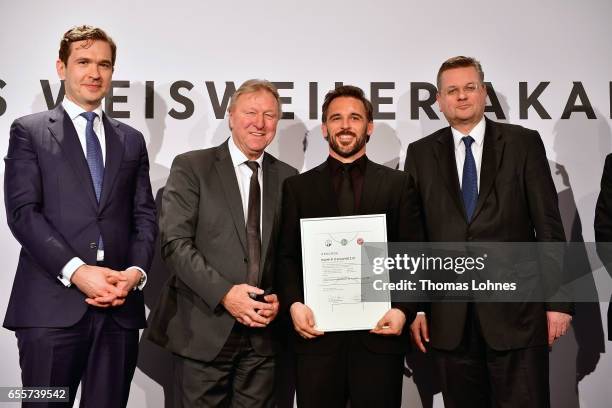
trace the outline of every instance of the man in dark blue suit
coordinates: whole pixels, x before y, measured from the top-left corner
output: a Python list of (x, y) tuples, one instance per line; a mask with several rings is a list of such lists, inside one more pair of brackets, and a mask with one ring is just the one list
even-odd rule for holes
[[(125, 407), (137, 359), (139, 329), (146, 325), (142, 291), (153, 252), (153, 244), (156, 234), (155, 209), (148, 172), (149, 168), (145, 142), (140, 132), (107, 116), (101, 110), (101, 102), (110, 88), (117, 47), (103, 30), (82, 25), (65, 33), (60, 45), (57, 71), (65, 86), (65, 100), (54, 109), (17, 119), (12, 125), (5, 169), (5, 202), (9, 227), (22, 246), (4, 326), (17, 334), (23, 386), (69, 386), (70, 407), (82, 380), (81, 407)], [(36, 402), (35, 407), (48, 406)]]

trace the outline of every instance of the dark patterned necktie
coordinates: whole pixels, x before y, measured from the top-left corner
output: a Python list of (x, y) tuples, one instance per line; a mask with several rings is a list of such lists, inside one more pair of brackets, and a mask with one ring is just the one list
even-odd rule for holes
[(463, 200), (466, 212), (467, 221), (470, 222), (473, 216), (478, 196), (478, 186), (477, 171), (475, 161), (471, 147), (474, 141), (474, 139), (470, 136), (462, 137), (462, 140), (465, 146), (465, 159), (463, 168), (462, 183), (462, 190)]
[(261, 254), (260, 219), (260, 199), (261, 195), (258, 177), (258, 172), (259, 164), (254, 161), (246, 161), (246, 165), (252, 170), (252, 174), (250, 180), (249, 194), (246, 226), (248, 259), (247, 268), (247, 284), (257, 287), (259, 274)]
[[(99, 139), (93, 128), (95, 118), (98, 116), (95, 112), (84, 112), (80, 114), (87, 120), (86, 131), (86, 151), (87, 161), (97, 201), (100, 202), (104, 173), (104, 164), (101, 146)], [(102, 237), (100, 236), (98, 240), (98, 249), (103, 251), (103, 246)]]

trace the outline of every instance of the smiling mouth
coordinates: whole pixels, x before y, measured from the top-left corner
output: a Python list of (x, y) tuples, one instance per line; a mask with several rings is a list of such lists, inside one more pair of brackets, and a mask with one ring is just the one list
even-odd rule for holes
[(352, 135), (348, 134), (340, 134), (342, 135), (338, 135), (337, 138), (340, 142), (344, 143), (348, 143), (353, 141), (356, 137)]
[(356, 137), (356, 134), (350, 131), (345, 131), (347, 130), (343, 131), (342, 131), (336, 134), (336, 137)]

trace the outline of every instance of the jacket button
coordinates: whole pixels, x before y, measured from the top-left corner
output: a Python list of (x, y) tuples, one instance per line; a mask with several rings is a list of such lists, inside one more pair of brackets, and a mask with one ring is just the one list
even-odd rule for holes
[(95, 249), (97, 248), (97, 244), (95, 242), (91, 242), (89, 245), (90, 249)]
[(244, 259), (243, 257), (243, 262), (246, 263), (248, 263), (248, 259), (245, 257)]

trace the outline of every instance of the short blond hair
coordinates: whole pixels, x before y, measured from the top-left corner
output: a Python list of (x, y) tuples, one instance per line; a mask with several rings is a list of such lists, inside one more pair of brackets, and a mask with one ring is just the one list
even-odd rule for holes
[(280, 119), (282, 115), (282, 105), (278, 91), (275, 85), (269, 81), (262, 79), (251, 79), (244, 82), (234, 93), (231, 97), (229, 105), (227, 111), (231, 112), (234, 108), (238, 99), (241, 95), (246, 94), (257, 92), (263, 90), (268, 92), (273, 95), (277, 103), (278, 109), (278, 118)]

